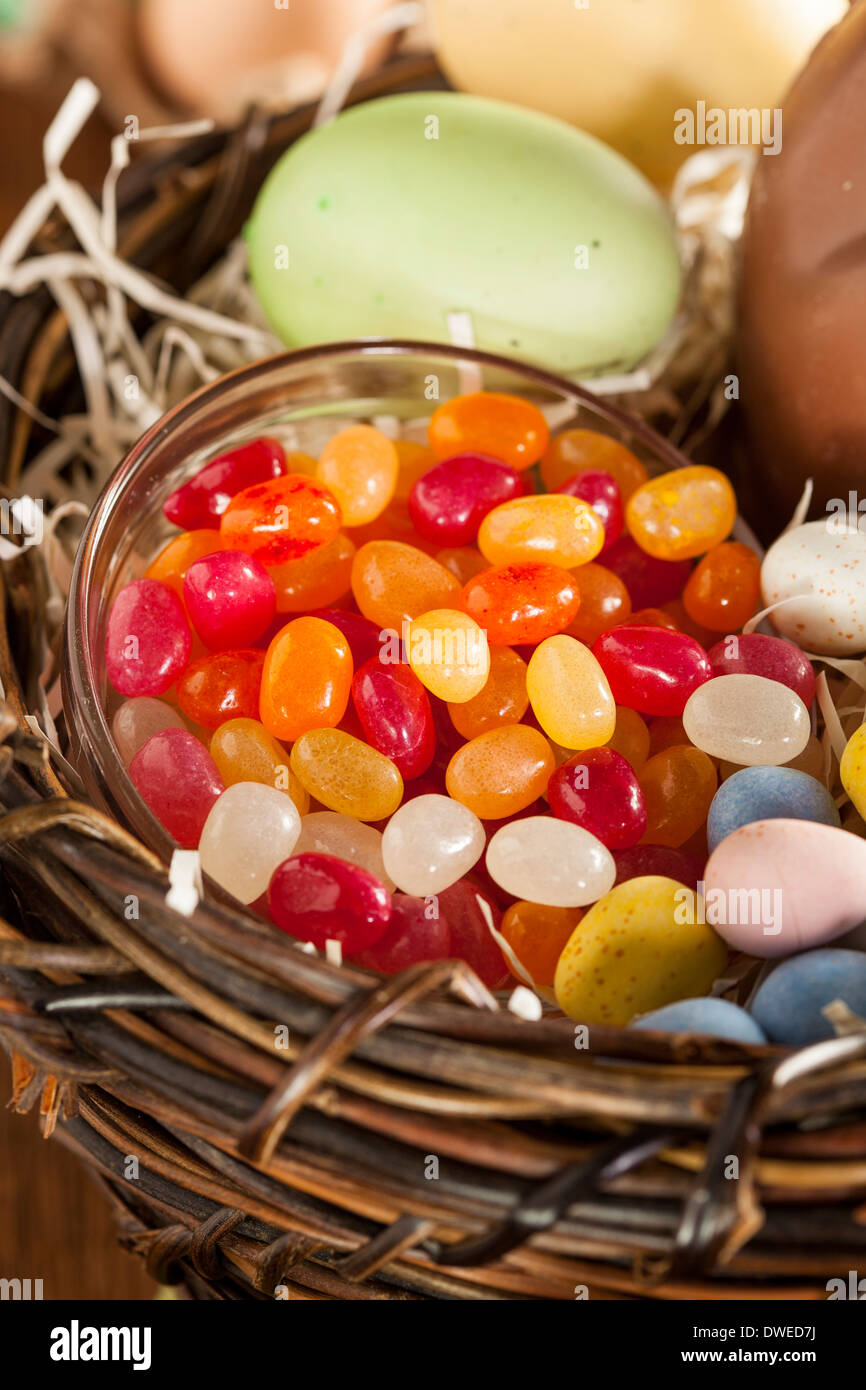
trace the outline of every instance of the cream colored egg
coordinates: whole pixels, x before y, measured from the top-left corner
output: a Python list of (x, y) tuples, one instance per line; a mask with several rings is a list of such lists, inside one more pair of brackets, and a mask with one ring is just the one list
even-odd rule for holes
[(769, 617), (778, 632), (807, 650), (824, 655), (853, 656), (866, 650), (866, 518), (845, 520), (830, 514), (825, 520), (810, 522), (785, 532), (770, 548), (762, 564), (761, 581), (764, 605), (776, 605)]

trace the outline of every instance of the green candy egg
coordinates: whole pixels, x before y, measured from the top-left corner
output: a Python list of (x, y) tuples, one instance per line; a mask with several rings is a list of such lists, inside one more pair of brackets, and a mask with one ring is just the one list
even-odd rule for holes
[(260, 191), (246, 230), (252, 285), (273, 328), (289, 347), (349, 338), (392, 337), (449, 341), (449, 313), (469, 311), (478, 347), (525, 359), (565, 373), (616, 372), (633, 366), (661, 338), (676, 308), (680, 289), (680, 265), (670, 218), (662, 199), (634, 167), (596, 139), (556, 119), (505, 103), (462, 94), (423, 91), (362, 103), (301, 138), (276, 164)]

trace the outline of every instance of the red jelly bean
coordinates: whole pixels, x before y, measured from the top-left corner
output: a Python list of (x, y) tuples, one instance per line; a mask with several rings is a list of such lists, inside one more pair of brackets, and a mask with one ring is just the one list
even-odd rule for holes
[(501, 922), (501, 912), (488, 894), (475, 885), (471, 880), (463, 878), (438, 894), (439, 910), (445, 914), (451, 929), (451, 954), (467, 962), (487, 987), (493, 989), (503, 986), (509, 977), (502, 953), (489, 931), (479, 900), (483, 900), (492, 915), (494, 926), (498, 929)]
[(542, 562), (526, 562), (493, 567), (470, 579), (462, 591), (461, 606), (486, 633), (488, 642), (493, 646), (534, 645), (568, 627), (577, 613), (580, 603), (579, 583), (571, 572), (559, 566)]
[(641, 549), (630, 535), (624, 533), (604, 553), (604, 565), (618, 575), (628, 590), (634, 609), (658, 607), (680, 595), (688, 579), (692, 566), (690, 561), (672, 561), (657, 559)]
[(494, 507), (524, 493), (521, 477), (515, 469), (495, 459), (474, 453), (465, 453), (445, 460), (421, 476), (414, 484), (409, 495), (408, 506), (413, 525), (420, 535), (445, 547), (465, 546), (474, 540), (483, 519)]
[(188, 661), (191, 647), (191, 634), (181, 601), (172, 589), (157, 580), (143, 579), (132, 581), (122, 589), (113, 603), (107, 625), (105, 652), (107, 676), (115, 690), (126, 696), (156, 696), (168, 690)]
[(793, 690), (808, 708), (812, 703), (815, 693), (815, 674), (811, 663), (801, 650), (782, 638), (757, 633), (753, 634), (730, 636), (722, 639), (710, 648), (707, 654), (712, 668), (713, 676), (732, 674), (752, 674), (778, 681)]
[(245, 489), (232, 499), (221, 518), (220, 529), (225, 547), (250, 552), (265, 566), (277, 566), (307, 554), (312, 550), (333, 540), (340, 530), (342, 519), (340, 507), (330, 491), (308, 476), (301, 474), (288, 474)]
[(621, 754), (610, 748), (596, 748), (581, 752), (566, 761), (553, 773), (548, 784), (548, 796), (551, 809), (558, 818), (570, 821), (589, 831), (611, 850), (625, 849), (637, 844), (646, 829), (647, 813), (643, 792), (632, 768)]
[(142, 797), (161, 824), (182, 848), (197, 848), (205, 821), (214, 804), (225, 788), (215, 764), (203, 744), (186, 730), (172, 728), (164, 730), (150, 738), (136, 754), (129, 766), (129, 774)]
[(354, 669), (357, 670), (368, 661), (379, 656), (381, 641), (381, 628), (362, 614), (337, 608), (320, 608), (312, 611), (308, 616), (317, 617), (332, 624), (342, 633), (350, 649)]
[(399, 893), (393, 895), (391, 920), (383, 936), (371, 947), (355, 958), (360, 965), (390, 975), (395, 974), (415, 964), (448, 958), (452, 954), (450, 927), (444, 915), (437, 910), (438, 904)]
[(201, 640), (211, 649), (225, 649), (249, 646), (263, 634), (273, 620), (276, 612), (275, 586), (267, 572), (255, 557), (236, 550), (224, 550), (203, 557), (190, 565), (184, 580), (183, 593), (188, 615)]
[(219, 652), (204, 656), (189, 666), (178, 681), (177, 694), (179, 708), (191, 721), (210, 729), (215, 729), (228, 720), (239, 718), (259, 719), (260, 691), (265, 654), (260, 648)]
[(706, 861), (681, 849), (657, 845), (639, 845), (613, 853), (616, 867), (615, 886), (630, 879), (648, 876), (661, 876), (670, 878), (694, 890), (703, 877)]
[(246, 488), (280, 476), (287, 470), (284, 449), (275, 439), (261, 438), (215, 458), (166, 499), (162, 509), (168, 520), (186, 531), (215, 527), (234, 496)]
[(599, 516), (605, 531), (605, 543), (601, 552), (603, 555), (622, 533), (624, 522), (624, 512), (620, 490), (614, 478), (603, 471), (591, 469), (576, 474), (555, 490), (585, 500)]
[(649, 715), (678, 715), (682, 713), (691, 693), (712, 677), (713, 671), (705, 652), (696, 641), (685, 634), (660, 627), (622, 625), (603, 633), (591, 648), (606, 677), (616, 703)]
[(409, 667), (401, 664), (382, 665), (375, 656), (355, 673), (352, 684), (352, 699), (367, 743), (394, 763), (405, 781), (421, 775), (431, 766), (436, 749), (436, 735), (429, 697), (424, 687)]
[(356, 865), (330, 855), (306, 852), (287, 859), (273, 872), (268, 889), (268, 904), (274, 924), (297, 939), (310, 942), (323, 949), (328, 939), (340, 942), (346, 954), (353, 955), (370, 947), (384, 935), (392, 913), (391, 896), (385, 885), (375, 876)]

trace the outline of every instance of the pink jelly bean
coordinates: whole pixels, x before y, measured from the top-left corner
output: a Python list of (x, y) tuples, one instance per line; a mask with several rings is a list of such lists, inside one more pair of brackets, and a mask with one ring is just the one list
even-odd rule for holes
[(356, 672), (352, 684), (352, 699), (367, 743), (393, 761), (406, 781), (423, 774), (431, 765), (436, 749), (435, 729), (428, 693), (409, 666), (399, 664), (383, 665), (375, 656)]
[(129, 767), (129, 774), (142, 797), (158, 820), (179, 845), (189, 849), (197, 847), (205, 821), (216, 800), (226, 788), (205, 746), (189, 732), (179, 729), (166, 729), (150, 738), (136, 754)]
[(602, 634), (591, 648), (606, 677), (615, 702), (648, 715), (681, 715), (693, 691), (712, 678), (713, 673), (705, 651), (696, 640), (683, 633), (660, 627), (632, 625), (621, 625)]
[(419, 963), (447, 958), (452, 954), (450, 926), (442, 913), (432, 915), (428, 901), (398, 893), (392, 896), (392, 915), (386, 931), (375, 944), (355, 957), (359, 965), (391, 975)]
[(815, 697), (815, 674), (811, 663), (802, 651), (791, 643), (778, 637), (756, 633), (725, 637), (710, 648), (707, 654), (715, 676), (734, 674), (752, 674), (778, 681), (793, 690), (808, 708)]
[(630, 535), (622, 534), (610, 547), (604, 550), (604, 565), (618, 576), (628, 589), (634, 611), (660, 606), (679, 597), (691, 572), (691, 561), (672, 561), (657, 559), (641, 549)]
[(570, 821), (589, 831), (611, 850), (620, 850), (636, 845), (646, 830), (647, 814), (644, 795), (634, 771), (622, 755), (610, 748), (595, 748), (578, 753), (558, 767), (550, 778), (547, 791), (551, 810), (558, 818)]
[(265, 631), (274, 619), (276, 610), (275, 586), (267, 571), (255, 557), (242, 551), (222, 550), (198, 559), (188, 568), (183, 585), (184, 602), (193, 626), (205, 645), (214, 650), (248, 647)]
[(275, 924), (290, 935), (323, 948), (329, 939), (339, 941), (347, 954), (353, 955), (370, 947), (383, 936), (391, 918), (391, 894), (378, 878), (356, 865), (330, 855), (307, 852), (296, 855), (280, 864), (272, 875), (268, 890), (268, 904)]
[(600, 518), (606, 537), (602, 554), (615, 542), (622, 532), (624, 523), (624, 513), (620, 490), (614, 478), (601, 470), (590, 469), (577, 474), (557, 488), (557, 492), (573, 496), (587, 502)]
[(112, 605), (107, 624), (105, 654), (108, 679), (116, 690), (125, 696), (157, 696), (168, 690), (187, 663), (191, 647), (191, 634), (181, 601), (171, 588), (157, 580), (141, 579), (130, 582), (122, 589)]
[(614, 852), (616, 871), (615, 886), (630, 879), (648, 876), (661, 876), (670, 878), (695, 890), (704, 873), (705, 861), (681, 849), (654, 845), (639, 845)]
[(341, 632), (349, 645), (353, 661), (353, 666), (356, 671), (369, 660), (379, 655), (381, 642), (381, 628), (360, 613), (336, 608), (324, 608), (314, 610), (309, 614), (329, 622)]
[(185, 531), (217, 527), (220, 517), (236, 494), (250, 486), (276, 478), (287, 471), (284, 449), (275, 439), (263, 437), (214, 458), (165, 500), (163, 511), (168, 520)]
[(500, 461), (480, 454), (464, 453), (442, 461), (419, 478), (412, 487), (408, 501), (409, 513), (414, 526), (421, 536), (444, 547), (461, 547), (474, 541), (481, 523), (488, 512), (500, 504), (525, 494), (523, 484), (518, 471)]
[(465, 960), (488, 988), (494, 989), (504, 985), (510, 977), (502, 953), (491, 934), (479, 903), (479, 897), (486, 904), (492, 915), (494, 925), (498, 930), (502, 914), (490, 896), (469, 879), (464, 878), (438, 894), (439, 911), (445, 915), (451, 930), (451, 953), (454, 957)]

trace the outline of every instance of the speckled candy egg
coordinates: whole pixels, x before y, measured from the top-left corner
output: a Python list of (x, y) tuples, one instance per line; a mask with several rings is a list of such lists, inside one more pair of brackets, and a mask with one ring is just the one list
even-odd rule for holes
[(768, 551), (762, 566), (761, 581), (764, 605), (781, 604), (770, 616), (777, 631), (807, 650), (826, 655), (851, 655), (866, 650), (866, 523), (831, 515), (825, 520), (809, 522), (784, 533)]
[(832, 797), (823, 784), (807, 774), (790, 767), (746, 767), (726, 780), (718, 789), (711, 804), (707, 824), (708, 845), (711, 853), (723, 839), (743, 826), (759, 820), (792, 819), (816, 822), (837, 827), (841, 824), (838, 810)]
[(758, 988), (750, 1008), (756, 1020), (773, 1041), (799, 1046), (835, 1037), (835, 1029), (821, 1010), (839, 999), (857, 1016), (866, 1020), (866, 953), (842, 949), (820, 949), (803, 954), (781, 963)]
[(643, 1030), (654, 1030), (673, 1033), (686, 1032), (718, 1037), (751, 1044), (761, 1044), (767, 1041), (764, 1031), (746, 1010), (727, 1000), (711, 997), (680, 1000), (643, 1015), (631, 1023), (630, 1027)]

